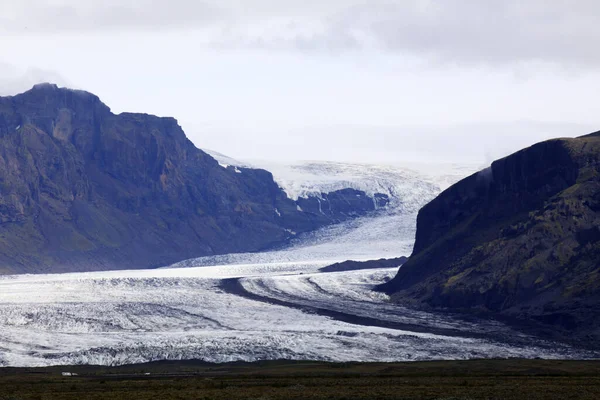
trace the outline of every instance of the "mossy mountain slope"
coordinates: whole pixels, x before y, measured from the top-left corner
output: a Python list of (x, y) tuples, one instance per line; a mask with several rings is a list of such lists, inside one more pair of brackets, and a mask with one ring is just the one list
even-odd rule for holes
[(558, 336), (573, 333), (598, 337), (600, 330), (600, 132), (578, 138), (552, 140), (540, 143), (493, 163), (490, 168), (473, 175), (451, 187), (423, 208), (418, 215), (416, 241), (412, 256), (400, 269), (396, 277), (382, 288), (391, 294), (395, 301), (426, 307), (489, 313), (515, 321), (529, 321)]
[(334, 203), (330, 215), (298, 211), (297, 204), (286, 196), (266, 170), (223, 168), (212, 157), (195, 147), (187, 138), (175, 119), (142, 114), (115, 114), (93, 94), (65, 89), (43, 83), (20, 95), (0, 98), (0, 273), (53, 272), (152, 267), (164, 265), (184, 259), (206, 255), (260, 250), (285, 240), (295, 232), (304, 232), (335, 222), (352, 213), (366, 212), (363, 192), (348, 195), (356, 204), (341, 199), (339, 208)]

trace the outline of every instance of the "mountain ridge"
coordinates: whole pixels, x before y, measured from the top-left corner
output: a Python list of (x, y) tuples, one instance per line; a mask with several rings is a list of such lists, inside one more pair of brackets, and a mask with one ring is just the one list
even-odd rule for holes
[(547, 333), (567, 336), (573, 333), (598, 337), (600, 324), (600, 280), (596, 279), (600, 271), (600, 131), (577, 138), (555, 139), (539, 143), (492, 163), (491, 167), (464, 179), (442, 193), (419, 211), (414, 252), (395, 277), (381, 288), (392, 295), (394, 301), (420, 307), (483, 312), (502, 317), (531, 322), (556, 329), (546, 329)]
[(365, 194), (358, 191), (335, 193), (326, 213), (304, 211), (279, 188), (269, 171), (246, 168), (224, 168), (213, 158), (193, 145), (175, 119), (138, 113), (113, 114), (98, 96), (84, 91), (61, 88), (53, 84), (40, 84), (21, 94), (0, 98), (0, 273), (85, 271), (90, 270), (156, 267), (199, 256), (260, 250), (289, 239), (295, 233), (305, 232), (371, 211), (374, 207)]

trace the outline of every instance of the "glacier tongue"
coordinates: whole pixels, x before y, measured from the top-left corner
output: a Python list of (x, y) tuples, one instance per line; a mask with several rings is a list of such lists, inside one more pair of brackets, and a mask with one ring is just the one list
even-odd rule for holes
[(377, 192), (389, 196), (390, 202), (386, 207), (378, 209), (370, 215), (353, 219), (312, 232), (294, 237), (286, 247), (273, 251), (258, 253), (237, 254), (203, 257), (174, 264), (174, 268), (214, 265), (320, 261), (327, 262), (337, 262), (349, 259), (362, 260), (408, 256), (412, 251), (416, 229), (416, 216), (419, 209), (446, 188), (462, 178), (478, 170), (476, 165), (437, 164), (378, 165), (331, 162), (297, 162), (289, 164), (256, 161), (243, 163), (214, 152), (210, 153), (221, 162), (267, 169), (272, 172), (277, 183), (293, 199), (309, 196), (319, 197), (323, 193), (349, 188), (363, 191), (372, 198)]
[[(393, 277), (398, 268), (322, 273), (319, 269), (335, 261), (391, 258), (410, 254), (414, 239), (417, 210), (451, 183), (475, 170), (473, 166), (447, 166), (440, 170), (414, 166), (383, 166), (309, 162), (278, 166), (256, 163), (252, 164), (273, 170), (277, 181), (292, 196), (307, 196), (348, 187), (367, 192), (389, 194), (391, 203), (369, 215), (294, 237), (286, 248), (261, 253), (235, 254), (189, 260), (164, 269), (44, 275), (0, 276), (0, 366), (43, 366), (87, 363), (113, 365), (161, 360), (194, 359), (217, 362), (272, 359), (306, 359), (332, 361), (387, 361), (505, 357), (581, 358), (598, 356), (553, 343), (541, 342), (494, 321), (466, 322), (447, 315), (415, 311), (390, 303), (385, 295), (372, 291), (373, 287)], [(224, 164), (234, 166), (235, 160), (228, 159)]]
[[(373, 285), (393, 276), (396, 268), (333, 273), (317, 273), (322, 263), (281, 263), (197, 268), (79, 273), (59, 275), (25, 275), (0, 278), (0, 366), (37, 366), (83, 364), (115, 365), (159, 360), (198, 359), (215, 362), (242, 360), (251, 361), (267, 359), (306, 359), (332, 361), (385, 361), (498, 357), (538, 357), (553, 358), (586, 357), (585, 353), (520, 335), (495, 322), (467, 323), (443, 315), (413, 311), (387, 303), (386, 296), (371, 291)], [(356, 317), (356, 321), (343, 321), (320, 314), (319, 309)], [(393, 323), (392, 327), (364, 324), (364, 317)], [(479, 337), (487, 332), (492, 333), (490, 337)], [(238, 281), (239, 291), (232, 290)]]

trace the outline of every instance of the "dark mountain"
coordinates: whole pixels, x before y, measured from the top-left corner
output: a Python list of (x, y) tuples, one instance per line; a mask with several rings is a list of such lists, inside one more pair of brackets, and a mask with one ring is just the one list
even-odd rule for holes
[(375, 206), (364, 193), (356, 191), (331, 193), (325, 201), (328, 213), (301, 212), (278, 186), (269, 172), (263, 170), (224, 168), (189, 141), (175, 119), (128, 113), (116, 115), (93, 94), (65, 89), (43, 83), (20, 95), (0, 98), (0, 273), (66, 271), (154, 267), (197, 256), (261, 250), (284, 241), (294, 234), (307, 231), (373, 210)]
[(552, 140), (540, 143), (493, 163), (490, 168), (468, 177), (442, 193), (419, 212), (416, 239), (413, 254), (394, 279), (382, 287), (398, 302), (411, 303), (419, 307), (448, 309), (487, 313), (519, 323), (526, 322), (558, 336), (572, 335), (579, 338), (600, 336), (600, 132), (578, 138)]
[(402, 256), (402, 257), (390, 259), (384, 259), (364, 261), (359, 261), (349, 260), (333, 264), (319, 269), (322, 272), (334, 272), (351, 271), (368, 269), (391, 268), (396, 268), (403, 265), (407, 261), (407, 257)]

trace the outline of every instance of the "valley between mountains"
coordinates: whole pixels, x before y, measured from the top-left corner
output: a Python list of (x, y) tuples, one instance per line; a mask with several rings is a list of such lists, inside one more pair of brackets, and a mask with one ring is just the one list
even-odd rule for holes
[[(193, 146), (175, 119), (141, 114), (115, 114), (93, 94), (43, 84), (19, 95), (0, 98), (0, 366), (22, 367), (85, 364), (113, 366), (163, 360), (192, 359), (211, 362), (272, 360), (383, 361), (494, 358), (598, 359), (596, 314), (580, 311), (597, 309), (598, 200), (598, 133), (579, 139), (544, 142), (498, 161), (479, 173), (481, 166), (453, 164), (360, 164), (312, 161), (289, 163), (238, 160)], [(533, 320), (560, 334), (543, 334), (523, 326)]]
[(163, 360), (197, 359), (214, 362), (249, 361), (274, 359), (341, 361), (387, 361), (521, 357), (530, 358), (590, 358), (594, 353), (526, 335), (494, 320), (468, 320), (452, 314), (416, 311), (391, 303), (387, 295), (373, 290), (375, 286), (392, 279), (398, 271), (397, 266), (382, 268), (373, 265), (354, 271), (322, 272), (322, 268), (345, 259), (366, 260), (398, 257), (410, 253), (413, 243), (416, 213), (422, 204), (465, 173), (469, 166), (445, 166), (443, 174), (428, 174), (406, 167), (366, 166), (335, 163), (300, 163), (276, 168), (275, 177), (292, 198), (344, 184), (365, 191), (387, 191), (391, 198), (390, 205), (369, 215), (300, 235), (286, 246), (266, 252), (211, 256), (187, 260), (162, 269), (35, 275), (0, 276), (0, 366), (38, 366), (82, 364), (117, 365)]

